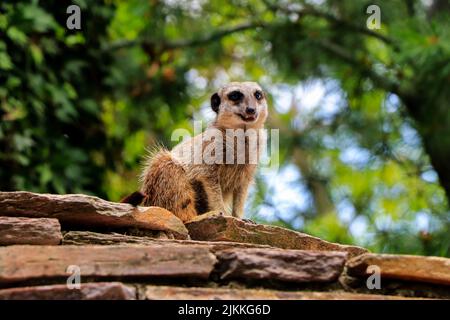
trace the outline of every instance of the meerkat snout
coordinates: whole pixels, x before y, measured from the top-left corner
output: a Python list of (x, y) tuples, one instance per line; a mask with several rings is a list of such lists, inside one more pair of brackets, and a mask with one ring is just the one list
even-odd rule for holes
[(256, 111), (256, 109), (251, 107), (247, 107), (245, 110), (245, 112), (249, 115), (255, 115)]

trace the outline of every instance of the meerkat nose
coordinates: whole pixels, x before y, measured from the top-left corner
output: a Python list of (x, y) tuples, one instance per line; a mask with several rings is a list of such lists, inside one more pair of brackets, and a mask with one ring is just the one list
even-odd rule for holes
[(247, 107), (246, 109), (246, 113), (249, 114), (253, 115), (254, 113), (255, 115), (256, 109), (251, 107)]

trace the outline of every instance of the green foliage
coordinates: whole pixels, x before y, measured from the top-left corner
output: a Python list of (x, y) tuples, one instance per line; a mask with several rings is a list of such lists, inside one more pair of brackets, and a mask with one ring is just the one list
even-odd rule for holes
[(99, 3), (103, 11), (93, 10), (86, 14), (84, 34), (74, 34), (65, 29), (66, 9), (71, 1), (48, 1), (40, 4), (33, 2), (0, 3), (2, 28), (6, 36), (0, 41), (1, 55), (0, 92), (2, 121), (0, 125), (1, 165), (0, 178), (2, 182), (2, 189), (20, 189), (61, 193), (72, 192), (80, 192), (104, 194), (99, 183), (103, 178), (104, 164), (94, 161), (94, 153), (105, 145), (107, 140), (100, 118), (101, 107), (98, 92), (109, 90), (104, 80), (111, 64), (111, 57), (100, 50), (100, 45), (105, 39), (106, 27), (113, 16), (115, 10), (112, 6)]
[[(260, 221), (302, 230), (332, 241), (364, 245), (375, 251), (449, 256), (450, 130), (449, 92), (450, 66), (450, 26), (449, 11), (436, 12), (421, 1), (373, 1), (381, 7), (382, 26), (381, 30), (367, 30), (366, 25), (365, 1), (141, 1), (137, 0), (73, 1), (82, 8), (82, 31), (68, 31), (65, 26), (69, 1), (3, 1), (0, 5), (0, 189), (5, 190), (26, 190), (63, 193), (84, 192), (116, 200), (138, 188), (139, 165), (146, 147), (159, 143), (171, 147), (170, 135), (175, 128), (191, 128), (191, 119), (211, 114), (202, 109), (212, 91), (228, 80), (255, 80), (268, 89), (271, 105), (269, 126), (280, 129), (280, 172), (267, 177), (259, 175), (248, 204), (248, 216)], [(299, 176), (280, 189), (282, 171), (287, 168)], [(286, 191), (294, 192), (302, 201), (280, 197)], [(311, 105), (314, 90), (323, 90), (320, 100)]]

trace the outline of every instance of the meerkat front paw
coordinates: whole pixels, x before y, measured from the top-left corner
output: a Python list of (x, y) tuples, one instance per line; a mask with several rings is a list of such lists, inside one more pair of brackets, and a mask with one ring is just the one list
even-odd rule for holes
[(240, 219), (243, 221), (247, 223), (254, 224), (256, 225), (257, 223), (250, 219), (242, 218), (244, 219)]
[(215, 211), (210, 211), (206, 213), (200, 215), (197, 217), (203, 217), (201, 218), (210, 217), (214, 217), (221, 216), (219, 217), (225, 216), (227, 215), (225, 211), (219, 210), (213, 210)]

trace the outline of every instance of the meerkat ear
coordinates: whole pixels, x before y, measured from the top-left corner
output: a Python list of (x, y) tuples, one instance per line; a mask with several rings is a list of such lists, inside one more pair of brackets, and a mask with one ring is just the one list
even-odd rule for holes
[(221, 100), (218, 94), (219, 93), (214, 93), (211, 97), (211, 107), (214, 112), (218, 113)]

